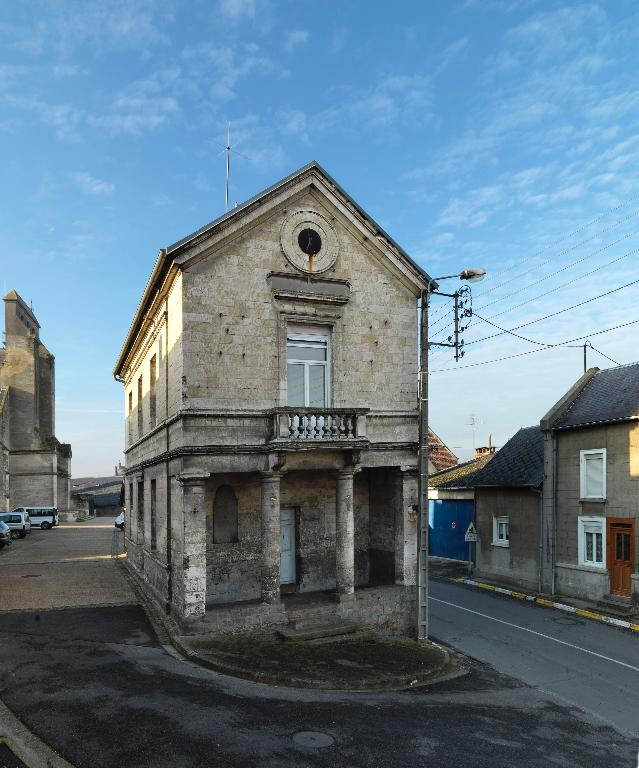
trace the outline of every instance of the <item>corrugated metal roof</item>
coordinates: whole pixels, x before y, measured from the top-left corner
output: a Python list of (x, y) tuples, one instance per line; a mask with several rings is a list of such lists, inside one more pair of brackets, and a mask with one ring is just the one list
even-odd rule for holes
[(599, 371), (589, 381), (560, 417), (553, 422), (552, 429), (562, 429), (639, 418), (639, 362)]

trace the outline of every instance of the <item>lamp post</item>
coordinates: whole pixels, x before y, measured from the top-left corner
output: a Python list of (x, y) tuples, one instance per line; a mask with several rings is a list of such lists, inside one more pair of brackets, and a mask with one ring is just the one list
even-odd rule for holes
[[(420, 357), (419, 380), (419, 447), (418, 470), (417, 553), (416, 595), (417, 601), (417, 642), (425, 642), (428, 636), (428, 542), (429, 527), (428, 520), (428, 463), (429, 457), (428, 434), (428, 352), (431, 345), (428, 339), (428, 308), (430, 295), (437, 292), (432, 290), (432, 285), (438, 281), (455, 278), (471, 282), (476, 282), (485, 278), (486, 270), (479, 268), (465, 269), (460, 274), (431, 278), (421, 296), (420, 319)], [(454, 346), (458, 352), (457, 337), (454, 344), (438, 344), (438, 346)], [(455, 297), (457, 294), (436, 294)]]

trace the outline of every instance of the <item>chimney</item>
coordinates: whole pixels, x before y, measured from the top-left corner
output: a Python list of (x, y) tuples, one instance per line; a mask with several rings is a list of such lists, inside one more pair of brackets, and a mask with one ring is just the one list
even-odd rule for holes
[(495, 453), (497, 449), (492, 444), (492, 434), (489, 434), (488, 446), (480, 447), (475, 449), (475, 460), (491, 454)]

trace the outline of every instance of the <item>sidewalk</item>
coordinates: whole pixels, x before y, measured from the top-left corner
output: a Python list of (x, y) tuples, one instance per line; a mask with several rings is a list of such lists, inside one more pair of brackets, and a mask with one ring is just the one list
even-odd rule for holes
[(634, 632), (639, 634), (639, 617), (637, 613), (628, 615), (623, 618), (601, 609), (597, 603), (576, 598), (538, 593), (526, 592), (507, 586), (502, 583), (492, 579), (468, 577), (468, 563), (464, 561), (452, 560), (430, 557), (429, 562), (430, 577), (435, 580), (449, 581), (511, 597), (519, 600), (531, 602), (544, 607), (551, 608), (578, 615), (582, 617)]

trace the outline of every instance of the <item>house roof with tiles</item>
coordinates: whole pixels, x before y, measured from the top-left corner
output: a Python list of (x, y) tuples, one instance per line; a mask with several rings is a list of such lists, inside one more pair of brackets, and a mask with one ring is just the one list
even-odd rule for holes
[(551, 428), (559, 430), (623, 421), (639, 419), (639, 362), (603, 370), (591, 369), (580, 381), (582, 385), (559, 410), (550, 423)]
[(470, 488), (474, 487), (474, 481), (478, 473), (495, 457), (496, 453), (491, 453), (479, 458), (468, 461), (430, 475), (428, 485), (433, 488), (446, 489), (457, 489)]
[(494, 456), (490, 462), (474, 476), (474, 487), (523, 487), (538, 488), (543, 484), (544, 462), (544, 454), (543, 433), (538, 425), (520, 429)]

